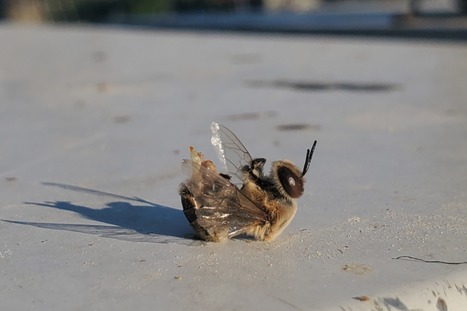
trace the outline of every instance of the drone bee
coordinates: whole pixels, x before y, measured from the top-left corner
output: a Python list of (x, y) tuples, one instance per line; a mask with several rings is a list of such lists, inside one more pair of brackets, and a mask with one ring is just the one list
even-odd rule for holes
[[(262, 158), (253, 159), (245, 147), (240, 141), (228, 128), (213, 122), (211, 128), (213, 134), (211, 142), (217, 153), (227, 170), (228, 174), (219, 172), (213, 161), (204, 159), (203, 154), (190, 147), (190, 160), (184, 160), (183, 166), (190, 171), (191, 177), (180, 185), (179, 192), (185, 215), (198, 237), (206, 241), (221, 242), (242, 234), (251, 236), (258, 240), (267, 241), (275, 239), (293, 219), (297, 209), (297, 200), (304, 192), (305, 175), (308, 170), (317, 141), (307, 152), (302, 172), (291, 162), (287, 160), (273, 161), (269, 175), (264, 174), (263, 169), (266, 159)], [(233, 179), (239, 180), (238, 187)]]

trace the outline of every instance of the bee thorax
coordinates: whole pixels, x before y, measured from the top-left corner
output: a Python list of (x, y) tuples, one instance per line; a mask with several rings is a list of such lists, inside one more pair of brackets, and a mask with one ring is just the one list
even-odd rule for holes
[(271, 221), (265, 234), (262, 240), (269, 241), (275, 239), (288, 225), (294, 217), (297, 210), (297, 207), (295, 202), (288, 204), (283, 204), (286, 202), (283, 202), (279, 204), (272, 204), (271, 209), (272, 207)]

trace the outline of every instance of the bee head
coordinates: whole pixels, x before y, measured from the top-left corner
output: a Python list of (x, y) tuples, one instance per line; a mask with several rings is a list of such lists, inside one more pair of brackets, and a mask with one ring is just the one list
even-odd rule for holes
[(292, 199), (297, 199), (303, 194), (304, 190), (304, 185), (305, 181), (304, 177), (307, 172), (309, 168), (313, 153), (316, 146), (317, 142), (315, 141), (311, 149), (307, 150), (304, 167), (302, 173), (292, 162), (285, 160), (279, 161), (275, 161), (272, 165), (271, 177), (277, 189), (285, 198)]
[(286, 198), (297, 199), (303, 194), (304, 190), (304, 179), (301, 173), (297, 167), (291, 162), (286, 160), (279, 161), (275, 161), (272, 165), (272, 170), (271, 175), (274, 183), (278, 191)]

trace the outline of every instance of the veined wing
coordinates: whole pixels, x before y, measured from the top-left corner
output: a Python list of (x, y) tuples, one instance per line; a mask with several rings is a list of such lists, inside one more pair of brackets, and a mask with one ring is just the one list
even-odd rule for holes
[(246, 148), (234, 133), (226, 127), (215, 122), (212, 122), (211, 127), (212, 135), (211, 142), (219, 158), (226, 168), (227, 172), (237, 177), (240, 181), (244, 180), (242, 169), (245, 165), (251, 165), (252, 158)]
[(191, 161), (185, 161), (183, 164), (186, 168), (192, 171), (193, 175), (184, 184), (191, 194), (199, 207), (195, 211), (198, 225), (208, 232), (212, 236), (226, 234), (230, 237), (237, 236), (250, 230), (255, 226), (262, 224), (268, 221), (268, 216), (266, 212), (251, 201), (240, 192), (238, 188), (227, 179), (218, 174), (214, 171)]

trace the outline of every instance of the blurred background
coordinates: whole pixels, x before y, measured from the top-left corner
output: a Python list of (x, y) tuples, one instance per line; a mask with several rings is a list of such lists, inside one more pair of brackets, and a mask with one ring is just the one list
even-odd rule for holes
[(241, 31), (318, 33), (337, 34), (346, 34), (416, 36), (455, 39), (465, 39), (467, 26), (467, 0), (0, 0), (0, 18), (4, 20), (32, 23), (59, 22), (80, 22), (128, 25), (161, 28), (178, 28)]

